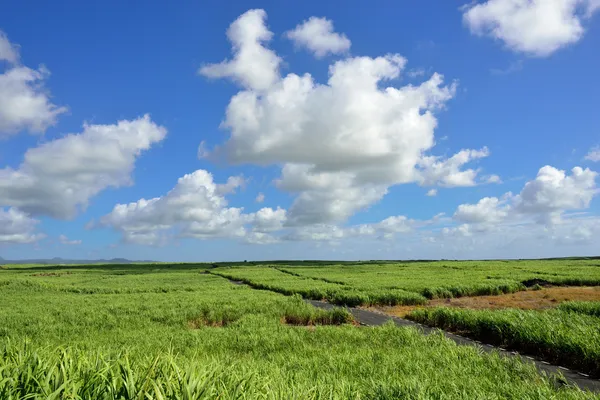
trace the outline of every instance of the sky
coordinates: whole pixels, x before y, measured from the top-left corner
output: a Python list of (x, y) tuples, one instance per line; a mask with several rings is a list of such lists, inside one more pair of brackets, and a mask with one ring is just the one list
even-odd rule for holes
[(358, 1), (249, 1), (155, 2), (27, 2), (6, 0), (0, 8), (0, 258), (18, 259), (59, 257), (81, 259), (125, 257), (133, 260), (198, 261), (292, 259), (426, 259), (527, 258), (600, 254), (600, 207), (597, 200), (600, 163), (600, 3), (596, 0), (493, 0), (469, 2), (414, 1), (373, 3)]

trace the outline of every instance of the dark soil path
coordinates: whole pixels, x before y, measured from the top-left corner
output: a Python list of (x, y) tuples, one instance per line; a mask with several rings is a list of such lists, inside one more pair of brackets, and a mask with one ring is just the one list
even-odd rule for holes
[[(600, 392), (600, 380), (596, 380), (588, 377), (587, 375), (576, 372), (564, 367), (552, 365), (544, 361), (538, 360), (529, 356), (523, 355), (467, 338), (447, 332), (441, 330), (437, 328), (433, 328), (408, 320), (358, 308), (349, 308), (349, 310), (355, 318), (361, 325), (370, 326), (380, 326), (391, 320), (396, 326), (403, 327), (413, 327), (419, 329), (425, 334), (429, 334), (433, 332), (443, 332), (446, 337), (461, 345), (479, 346), (483, 351), (487, 352), (498, 351), (502, 356), (513, 357), (518, 357), (527, 362), (533, 362), (538, 369), (548, 374), (555, 374), (560, 373), (566, 378), (569, 383), (574, 384), (583, 389), (595, 392)], [(305, 300), (309, 303), (316, 307), (324, 309), (329, 309), (337, 307), (326, 302), (311, 300)]]
[[(452, 340), (459, 345), (479, 346), (485, 352), (490, 352), (497, 351), (500, 355), (508, 357), (517, 357), (526, 362), (531, 362), (535, 364), (536, 368), (540, 371), (550, 375), (562, 374), (568, 383), (579, 387), (584, 390), (600, 393), (600, 380), (593, 379), (586, 375), (561, 366), (552, 365), (547, 362), (525, 355), (522, 355), (516, 352), (500, 348), (435, 328), (430, 327), (411, 321), (401, 318), (363, 309), (350, 307), (348, 309), (352, 314), (358, 323), (365, 326), (379, 326), (384, 324), (391, 320), (396, 326), (403, 327), (411, 327), (419, 329), (425, 334), (429, 334), (433, 332), (442, 332), (448, 338)], [(324, 309), (331, 309), (338, 306), (322, 301), (312, 300), (304, 300), (308, 303), (316, 307)], [(245, 282), (229, 279), (232, 284), (244, 286)]]

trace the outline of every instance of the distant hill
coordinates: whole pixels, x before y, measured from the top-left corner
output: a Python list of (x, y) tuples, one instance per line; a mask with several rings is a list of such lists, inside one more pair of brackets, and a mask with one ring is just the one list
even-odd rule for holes
[(12, 260), (8, 260), (0, 257), (0, 265), (3, 264), (50, 264), (54, 265), (59, 264), (118, 264), (141, 263), (153, 263), (154, 261), (145, 260), (135, 261), (130, 260), (123, 258), (104, 259), (90, 260), (85, 260), (65, 259), (58, 257), (50, 259), (34, 259)]

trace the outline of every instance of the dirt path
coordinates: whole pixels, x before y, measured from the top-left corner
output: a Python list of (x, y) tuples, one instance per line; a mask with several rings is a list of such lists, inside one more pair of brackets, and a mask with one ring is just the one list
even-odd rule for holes
[(539, 290), (530, 290), (500, 295), (476, 296), (470, 296), (448, 299), (433, 299), (423, 306), (385, 306), (371, 307), (370, 309), (374, 311), (380, 311), (390, 315), (402, 318), (415, 309), (430, 307), (451, 307), (473, 309), (496, 309), (513, 308), (527, 310), (539, 310), (552, 308), (565, 301), (600, 301), (600, 287), (576, 287), (569, 286), (565, 287), (550, 287)]
[[(551, 374), (561, 373), (569, 382), (576, 385), (585, 390), (589, 390), (595, 392), (600, 392), (600, 380), (593, 379), (584, 374), (560, 366), (556, 366), (529, 356), (523, 355), (500, 348), (441, 330), (437, 328), (432, 328), (412, 321), (367, 310), (355, 308), (349, 308), (349, 310), (355, 318), (361, 325), (370, 326), (380, 326), (391, 320), (399, 327), (413, 327), (419, 329), (425, 334), (429, 334), (433, 332), (443, 332), (445, 336), (460, 345), (478, 346), (486, 352), (498, 351), (502, 356), (511, 357), (517, 357), (521, 359), (525, 362), (533, 362), (538, 370)], [(324, 309), (330, 309), (336, 306), (326, 302), (311, 300), (306, 300), (307, 302), (316, 307)]]
[[(391, 319), (396, 326), (403, 327), (411, 327), (419, 329), (425, 334), (429, 334), (433, 332), (442, 332), (448, 338), (452, 340), (459, 345), (464, 345), (480, 347), (484, 351), (489, 353), (495, 351), (499, 352), (500, 355), (508, 357), (517, 357), (526, 362), (533, 362), (538, 370), (550, 375), (562, 374), (569, 384), (575, 385), (584, 390), (600, 393), (600, 380), (593, 379), (586, 375), (561, 366), (552, 365), (545, 361), (539, 360), (529, 356), (520, 354), (516, 352), (497, 347), (451, 333), (417, 323), (412, 321), (378, 312), (357, 308), (348, 308), (358, 323), (365, 326), (379, 326), (384, 324)], [(316, 307), (324, 309), (331, 309), (338, 306), (336, 306), (326, 302), (313, 300), (304, 300), (308, 303)], [(223, 277), (236, 285), (245, 285), (244, 282)]]

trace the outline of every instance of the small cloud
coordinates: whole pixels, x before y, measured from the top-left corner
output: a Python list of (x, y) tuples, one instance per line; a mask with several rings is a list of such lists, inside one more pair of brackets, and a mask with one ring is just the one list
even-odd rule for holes
[(516, 60), (518, 61), (511, 62), (507, 68), (503, 69), (498, 69), (494, 68), (490, 69), (490, 73), (493, 75), (507, 75), (512, 73), (517, 72), (523, 69), (523, 64), (522, 60)]
[(69, 240), (66, 236), (61, 234), (59, 237), (59, 240), (61, 244), (68, 245), (78, 245), (82, 243), (82, 241), (80, 240)]
[(432, 40), (421, 40), (417, 42), (416, 46), (419, 51), (425, 52), (433, 50), (436, 46), (435, 42)]
[(596, 162), (600, 161), (600, 146), (596, 146), (590, 150), (588, 154), (584, 157), (584, 159), (589, 161)]
[(437, 195), (438, 194), (438, 190), (436, 189), (430, 189), (426, 194), (426, 196), (433, 197)]
[(502, 182), (501, 178), (497, 175), (490, 175), (486, 177), (484, 177), (484, 182), (487, 183), (494, 183), (498, 184), (502, 183)]
[(206, 158), (210, 155), (210, 151), (206, 149), (206, 146), (205, 141), (202, 141), (199, 146), (198, 148), (197, 155), (198, 159), (202, 159)]
[(263, 193), (259, 193), (256, 198), (255, 201), (258, 203), (263, 203), (265, 199), (265, 195)]
[(305, 47), (314, 54), (316, 58), (321, 58), (329, 54), (342, 54), (349, 51), (351, 45), (351, 41), (344, 34), (336, 33), (332, 21), (325, 18), (312, 17), (297, 26), (294, 30), (286, 32), (285, 36), (292, 41), (299, 47)]
[(417, 78), (425, 75), (426, 71), (422, 68), (416, 68), (418, 69), (413, 69), (408, 71), (406, 75), (410, 78)]

